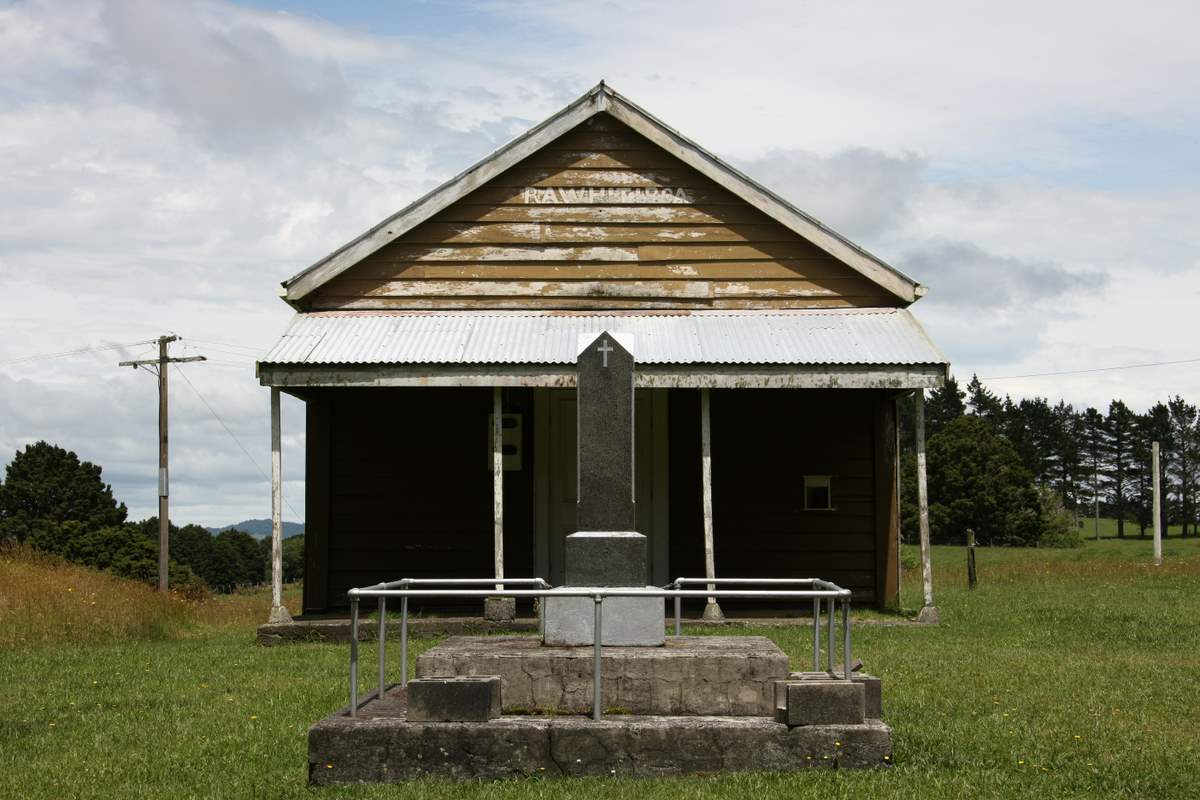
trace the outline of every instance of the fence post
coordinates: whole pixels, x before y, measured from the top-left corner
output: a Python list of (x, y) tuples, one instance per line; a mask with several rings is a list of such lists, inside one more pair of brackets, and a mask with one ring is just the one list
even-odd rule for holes
[(818, 672), (820, 669), (820, 599), (815, 597), (813, 599), (813, 672)]
[(1162, 550), (1161, 494), (1160, 459), (1160, 444), (1157, 440), (1152, 445), (1152, 513), (1153, 535), (1153, 550), (1154, 562), (1155, 566), (1161, 566), (1163, 561)]
[[(401, 598), (401, 633), (400, 646), (401, 678), (400, 683), (403, 688), (407, 687), (408, 680), (407, 676), (408, 666), (408, 596), (406, 595)], [(403, 588), (409, 588), (406, 583)]]
[(828, 615), (827, 638), (827, 670), (832, 678), (835, 674), (834, 664), (835, 642), (835, 598), (830, 596), (827, 603)]
[(976, 546), (975, 534), (973, 530), (967, 529), (967, 567), (968, 587), (972, 590), (976, 588), (977, 584), (976, 559), (976, 554), (975, 550)]
[(378, 686), (377, 699), (383, 701), (386, 687), (386, 597), (380, 597), (378, 610), (379, 614), (378, 625)]
[(602, 610), (603, 596), (598, 594), (594, 596), (594, 643), (593, 668), (594, 672), (593, 681), (593, 718), (596, 722), (602, 719)]
[(350, 703), (349, 714), (352, 718), (357, 716), (358, 696), (358, 688), (357, 684), (358, 674), (358, 637), (359, 615), (359, 601), (358, 597), (352, 597), (350, 603), (351, 607), (350, 678)]

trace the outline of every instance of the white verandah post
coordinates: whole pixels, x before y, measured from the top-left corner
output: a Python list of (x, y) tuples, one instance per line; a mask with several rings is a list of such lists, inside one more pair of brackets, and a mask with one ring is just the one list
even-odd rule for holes
[(939, 621), (938, 611), (933, 602), (932, 575), (926, 464), (925, 439), (924, 389), (917, 389), (915, 396), (915, 423), (917, 486), (920, 540), (922, 560), (923, 606), (917, 619), (922, 622), (935, 623)]
[(281, 404), (280, 389), (271, 387), (271, 490), (272, 524), (271, 555), (272, 607), (268, 618), (268, 623), (288, 623), (292, 621), (292, 617), (282, 601), (282, 486), (281, 463)]
[[(491, 437), (493, 484), (493, 525), (494, 577), (498, 580), (504, 579), (504, 535), (503, 512), (504, 458), (503, 447), (503, 388), (496, 385), (493, 389), (492, 406), (492, 422)], [(489, 597), (484, 600), (484, 616), (487, 620), (501, 622), (510, 621), (515, 618), (516, 602), (514, 598)], [(494, 587), (499, 591), (504, 589), (503, 583), (497, 583)]]
[[(704, 541), (706, 578), (715, 579), (714, 533), (713, 526), (712, 491), (710, 402), (710, 390), (706, 387), (700, 389), (701, 411), (702, 483)], [(703, 619), (710, 621), (724, 621), (724, 616), (714, 596), (709, 596), (703, 614)], [(714, 590), (714, 584), (707, 584), (710, 591)]]
[[(502, 389), (498, 386), (493, 388), (493, 428), (492, 432), (494, 516), (494, 560), (495, 578), (500, 579), (504, 577), (503, 505), (503, 428), (502, 405)], [(496, 590), (503, 590), (503, 584), (496, 584)]]

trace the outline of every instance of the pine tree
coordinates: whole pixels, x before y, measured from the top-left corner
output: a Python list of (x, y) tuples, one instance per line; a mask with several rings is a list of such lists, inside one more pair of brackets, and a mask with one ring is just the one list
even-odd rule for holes
[(943, 386), (932, 391), (926, 400), (925, 407), (926, 437), (931, 437), (937, 433), (949, 423), (965, 414), (964, 394), (954, 376), (949, 376)]
[(967, 402), (971, 413), (992, 424), (993, 428), (999, 431), (1004, 419), (1005, 405), (999, 398), (984, 386), (976, 374), (972, 374), (972, 379), (967, 388)]
[(1172, 462), (1172, 470), (1168, 473), (1164, 472), (1173, 483), (1178, 501), (1178, 510), (1182, 536), (1187, 537), (1190, 524), (1195, 534), (1195, 503), (1197, 444), (1195, 433), (1197, 421), (1197, 409), (1195, 405), (1187, 403), (1178, 395), (1168, 402), (1171, 436), (1174, 446), (1174, 458)]
[(1022, 399), (1016, 408), (1022, 431), (1021, 441), (1015, 442), (1024, 462), (1039, 484), (1048, 486), (1052, 484), (1053, 454), (1055, 431), (1054, 414), (1052, 409), (1044, 398), (1037, 397), (1030, 399)]
[(1059, 494), (1066, 508), (1078, 513), (1079, 499), (1078, 487), (1082, 463), (1082, 423), (1071, 405), (1061, 401), (1053, 407), (1051, 416), (1049, 460), (1050, 461), (1051, 485)]
[(1163, 538), (1167, 537), (1174, 507), (1165, 479), (1172, 467), (1174, 445), (1171, 428), (1169, 408), (1159, 401), (1140, 418), (1141, 437), (1145, 455), (1145, 483), (1144, 488), (1147, 526), (1152, 525), (1151, 517), (1153, 486), (1151, 467), (1151, 444), (1155, 441), (1159, 442), (1160, 458), (1159, 468), (1162, 494), (1160, 513), (1164, 527), (1162, 532)]
[(1129, 511), (1133, 466), (1133, 451), (1136, 435), (1136, 415), (1120, 400), (1113, 400), (1110, 404), (1105, 422), (1108, 438), (1104, 462), (1104, 475), (1109, 506), (1117, 521), (1117, 538), (1124, 538), (1124, 527)]
[(1101, 470), (1108, 448), (1108, 434), (1105, 423), (1105, 418), (1094, 407), (1088, 407), (1080, 417), (1081, 427), (1083, 436), (1082, 447), (1093, 507), (1095, 526), (1095, 536), (1099, 538), (1100, 498), (1101, 488)]

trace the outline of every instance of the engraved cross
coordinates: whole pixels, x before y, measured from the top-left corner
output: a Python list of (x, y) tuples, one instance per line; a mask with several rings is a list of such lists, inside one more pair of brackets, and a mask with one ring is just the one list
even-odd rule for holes
[(605, 338), (597, 349), (603, 356), (603, 367), (607, 368), (608, 365), (607, 360), (608, 354), (614, 350)]

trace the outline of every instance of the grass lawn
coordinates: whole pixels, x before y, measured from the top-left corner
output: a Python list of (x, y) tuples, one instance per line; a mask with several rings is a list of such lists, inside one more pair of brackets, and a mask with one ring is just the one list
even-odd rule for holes
[[(896, 764), (889, 770), (710, 776), (673, 779), (547, 779), (457, 784), (436, 781), (312, 790), (306, 786), (306, 728), (345, 702), (346, 646), (312, 644), (263, 649), (252, 642), (254, 622), (267, 614), (265, 597), (223, 597), (196, 608), (192, 621), (145, 637), (106, 641), (0, 643), (0, 798), (380, 797), (591, 798), (725, 797), (1046, 798), (1078, 797), (1195, 798), (1200, 780), (1200, 541), (1168, 539), (1164, 568), (1149, 567), (1150, 540), (1090, 542), (1078, 550), (979, 550), (980, 589), (967, 592), (962, 548), (935, 548), (935, 589), (944, 624), (936, 628), (863, 626), (855, 634), (855, 654), (884, 679), (885, 719), (894, 727)], [(803, 665), (811, 639), (790, 629), (729, 630), (770, 636)], [(905, 606), (919, 601), (919, 575), (911, 570), (904, 579)], [(12, 624), (12, 604), (3, 602), (15, 584), (0, 582), (0, 625)], [(436, 640), (415, 640), (413, 657)], [(373, 648), (365, 646), (362, 663), (371, 665)]]

